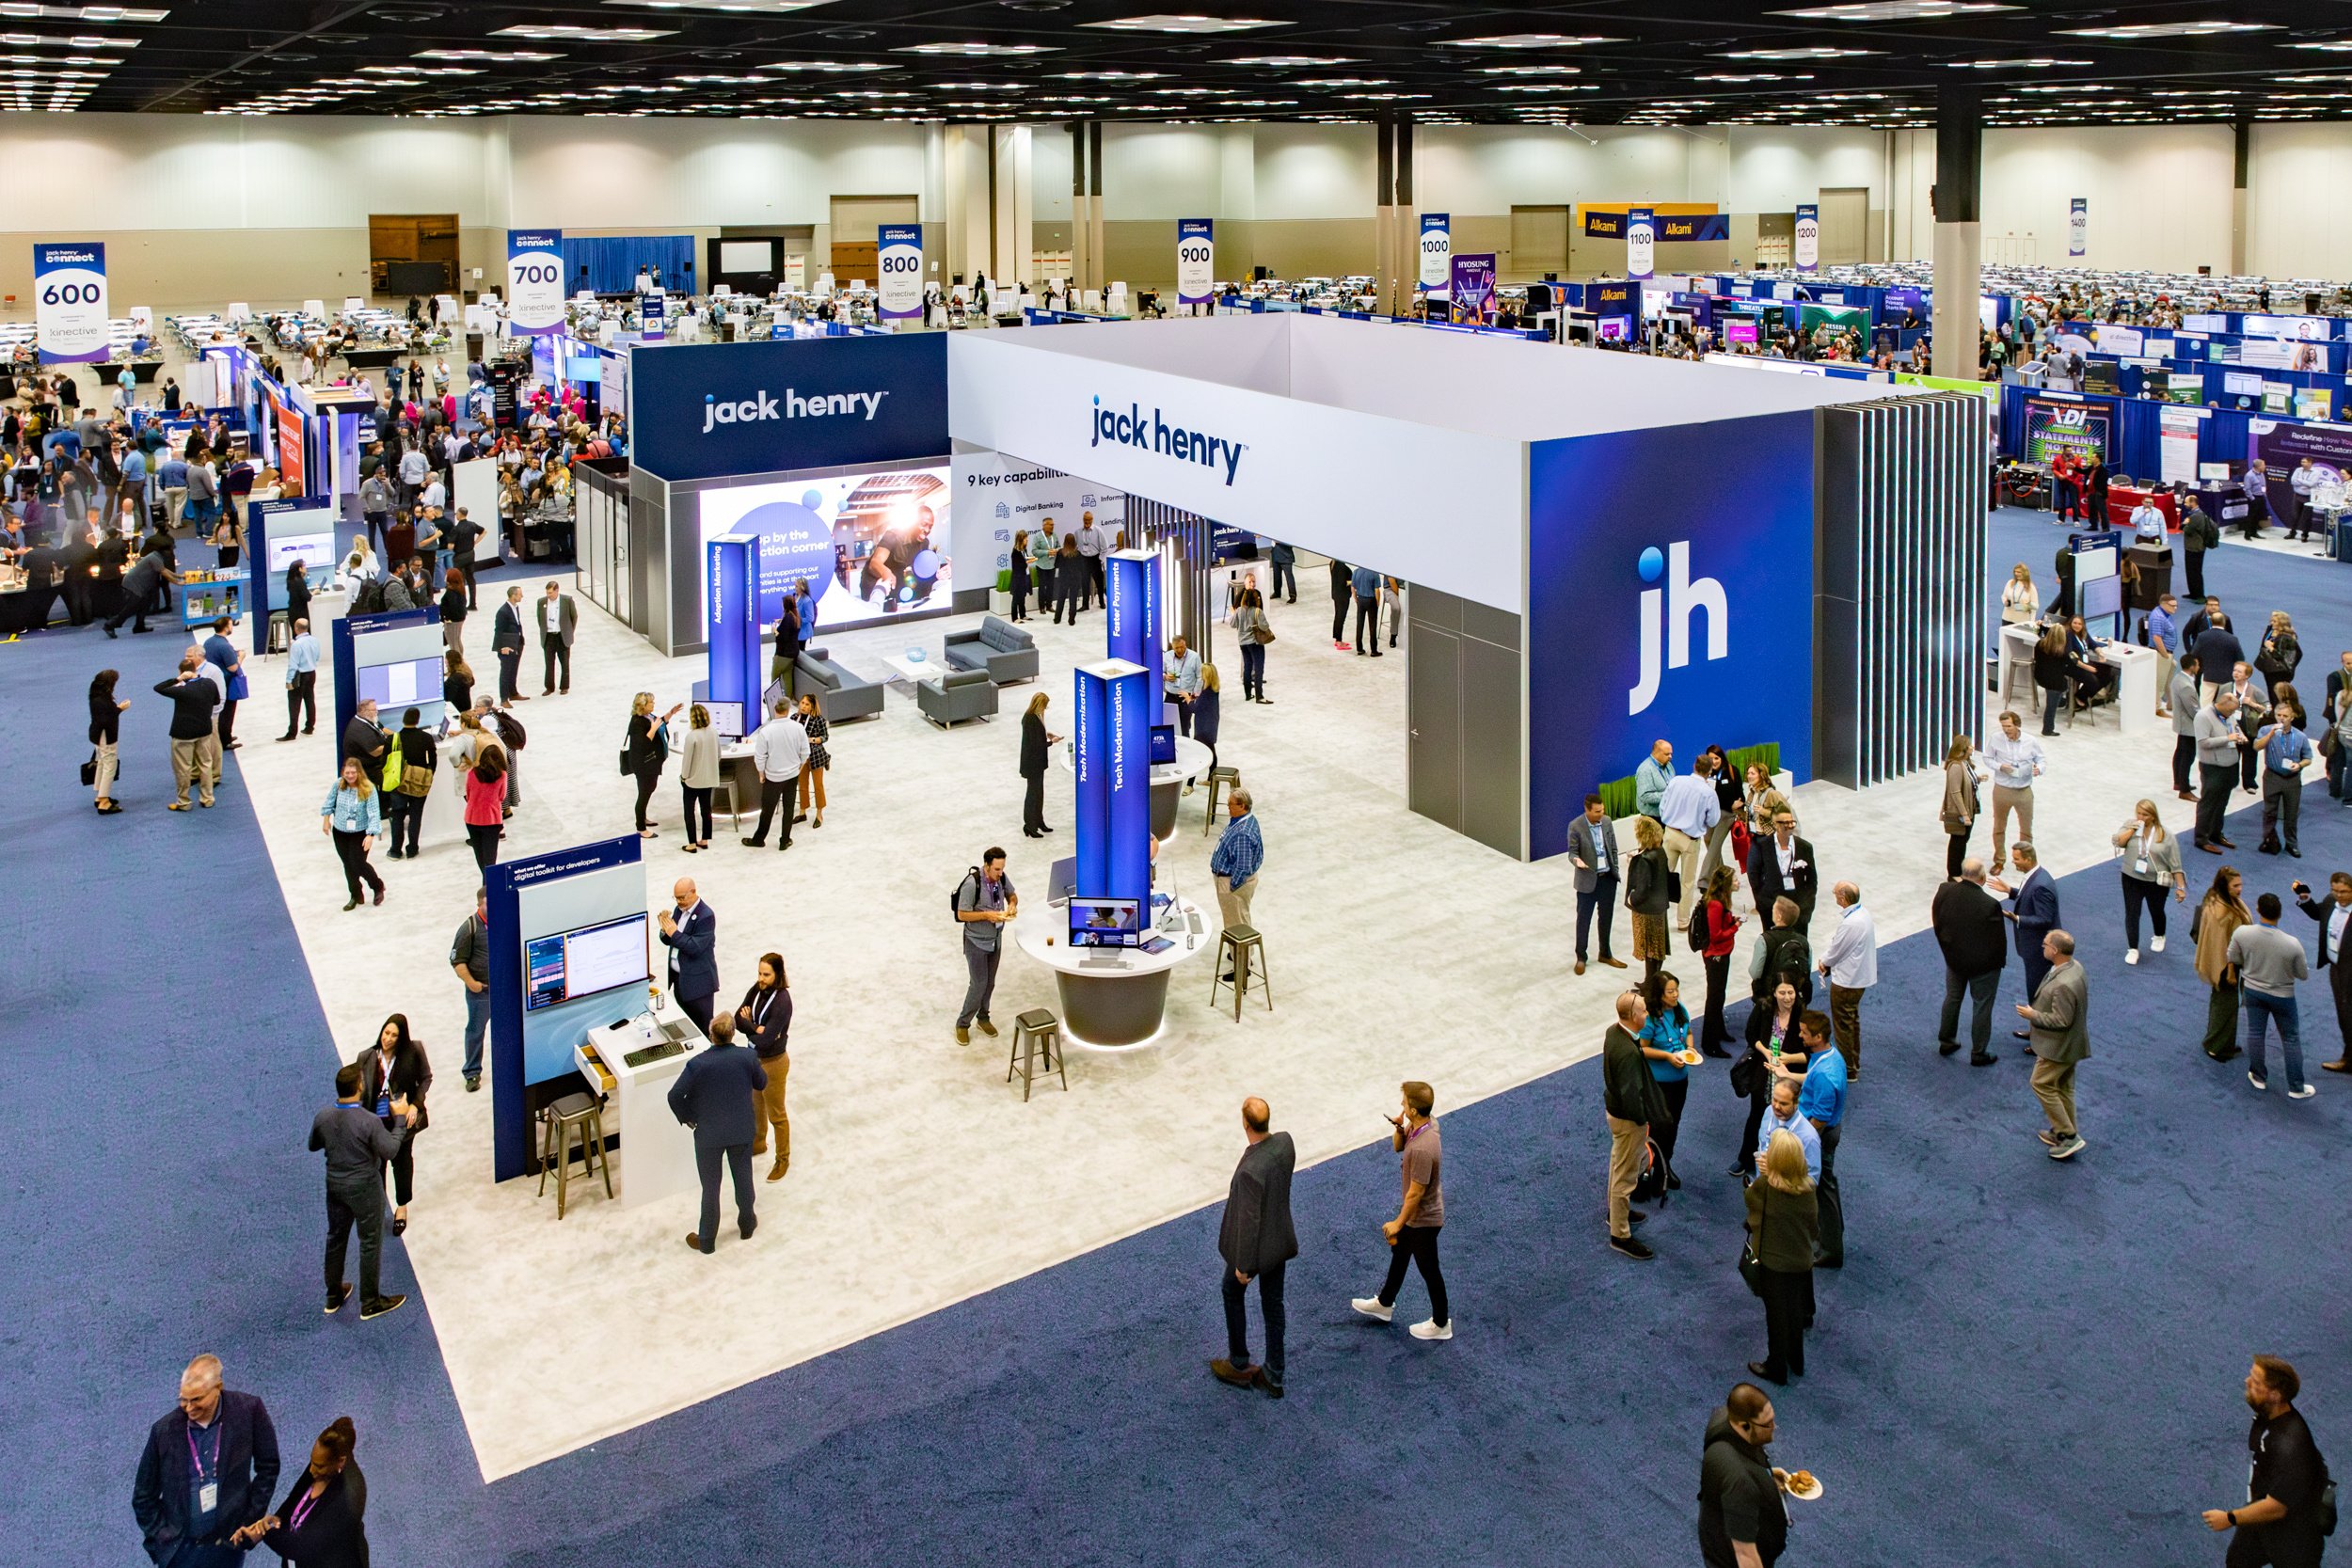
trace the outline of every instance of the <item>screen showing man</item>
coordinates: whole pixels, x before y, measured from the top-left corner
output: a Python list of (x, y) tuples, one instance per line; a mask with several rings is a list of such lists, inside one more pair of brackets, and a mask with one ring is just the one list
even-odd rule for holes
[(701, 538), (758, 536), (760, 540), (760, 613), (764, 626), (778, 623), (786, 597), (804, 589), (814, 607), (814, 624), (801, 628), (803, 637), (898, 617), (945, 613), (953, 600), (951, 483), (945, 464), (903, 469), (813, 477), (706, 490), (698, 498)]

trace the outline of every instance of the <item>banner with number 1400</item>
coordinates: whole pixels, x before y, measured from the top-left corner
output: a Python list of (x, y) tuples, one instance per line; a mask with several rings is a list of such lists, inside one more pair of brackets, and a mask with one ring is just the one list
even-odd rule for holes
[(37, 351), (42, 363), (94, 363), (108, 360), (111, 351), (103, 245), (96, 243), (36, 244), (34, 272)]

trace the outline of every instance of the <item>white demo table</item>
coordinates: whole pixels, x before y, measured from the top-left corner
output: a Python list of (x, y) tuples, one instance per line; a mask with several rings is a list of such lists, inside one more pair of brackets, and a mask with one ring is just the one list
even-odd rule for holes
[(2155, 675), (2158, 656), (2153, 649), (2121, 641), (2107, 641), (2099, 644), (2098, 660), (2119, 669), (2116, 701), (2123, 736), (2148, 733), (2157, 726)]
[(1064, 1035), (1075, 1044), (1104, 1047), (1130, 1046), (1149, 1041), (1162, 1026), (1170, 974), (1184, 960), (1216, 947), (1216, 927), (1196, 904), (1178, 895), (1161, 914), (1160, 927), (1147, 936), (1167, 938), (1172, 945), (1156, 955), (1138, 948), (1073, 948), (1069, 944), (1067, 905), (1045, 904), (1011, 922), (1011, 933), (1025, 954), (1056, 972)]
[[(680, 1016), (656, 1021), (651, 1040), (642, 1033), (646, 1015), (591, 1032), (590, 1038), (616, 1084), (607, 1100), (606, 1133), (618, 1136), (622, 1159), (614, 1168), (622, 1208), (634, 1208), (681, 1193), (699, 1191), (692, 1130), (675, 1119), (667, 1103), (668, 1092), (691, 1058), (707, 1044), (693, 1023)], [(683, 1047), (682, 1051), (631, 1067), (628, 1054), (668, 1041)], [(600, 1078), (577, 1046), (574, 1058), (593, 1086)]]

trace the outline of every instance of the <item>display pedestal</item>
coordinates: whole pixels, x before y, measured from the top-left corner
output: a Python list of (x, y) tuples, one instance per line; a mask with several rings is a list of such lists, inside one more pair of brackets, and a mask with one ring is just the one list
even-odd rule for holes
[(2153, 650), (2132, 643), (2111, 641), (2100, 645), (2099, 659), (2120, 670), (2116, 699), (2122, 735), (2130, 736), (2151, 732), (2157, 726), (2155, 678), (2157, 656)]
[[(621, 1158), (613, 1167), (622, 1208), (634, 1208), (697, 1188), (692, 1130), (677, 1121), (667, 1104), (667, 1093), (694, 1053), (707, 1044), (698, 1029), (682, 1016), (657, 1021), (650, 1038), (643, 1032), (644, 1014), (637, 1018), (594, 1031), (590, 1039), (614, 1084), (607, 1098), (606, 1133), (618, 1136)], [(676, 1052), (631, 1067), (628, 1056), (668, 1043), (682, 1048)], [(574, 1053), (593, 1089), (600, 1084), (581, 1047)]]
[(1163, 1025), (1170, 975), (1184, 960), (1216, 947), (1216, 930), (1198, 906), (1178, 896), (1164, 911), (1149, 938), (1168, 940), (1169, 946), (1156, 955), (1139, 948), (1072, 948), (1068, 943), (1066, 905), (1044, 905), (1041, 916), (1022, 915), (1011, 924), (1012, 935), (1025, 954), (1056, 972), (1064, 1037), (1074, 1045), (1115, 1049), (1151, 1041)]

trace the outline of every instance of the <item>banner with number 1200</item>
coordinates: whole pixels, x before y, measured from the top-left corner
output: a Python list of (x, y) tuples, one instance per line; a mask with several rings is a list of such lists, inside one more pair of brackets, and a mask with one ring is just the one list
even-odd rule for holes
[(94, 363), (108, 360), (111, 351), (103, 245), (97, 243), (36, 244), (34, 272), (37, 351), (42, 363)]

